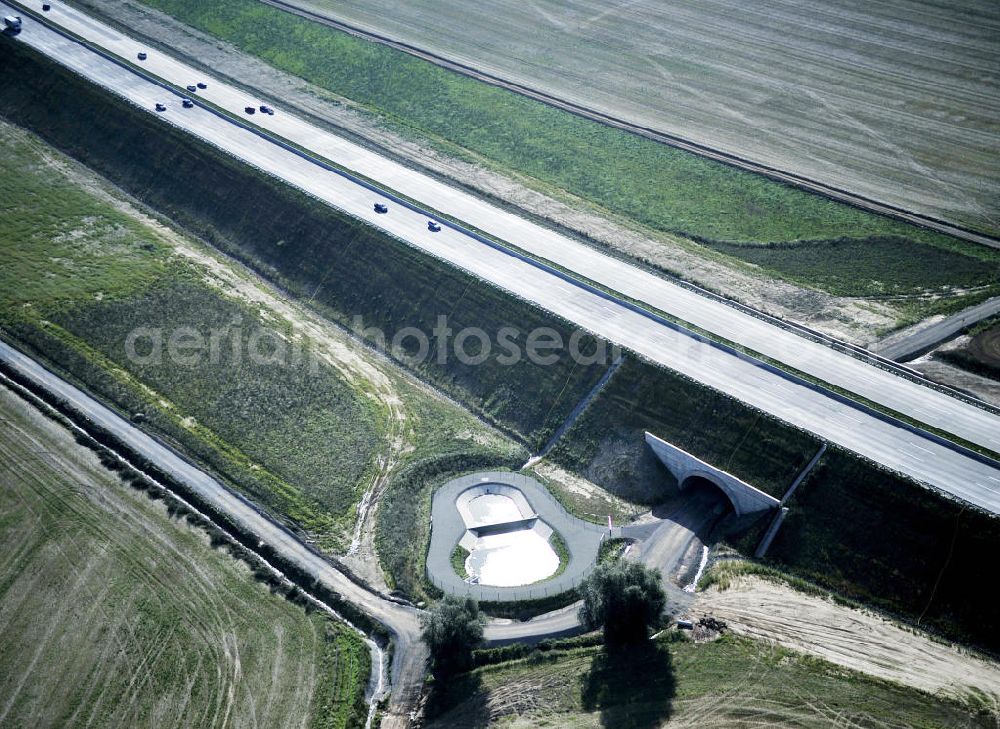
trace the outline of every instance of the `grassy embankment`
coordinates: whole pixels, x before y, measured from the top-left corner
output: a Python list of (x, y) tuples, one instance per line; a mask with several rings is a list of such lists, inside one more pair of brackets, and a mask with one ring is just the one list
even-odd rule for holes
[(727, 635), (705, 644), (663, 639), (616, 659), (588, 640), (563, 641), (511, 661), (502, 649), (480, 653), (479, 660), (487, 664), (440, 687), (430, 708), (436, 713), (431, 727), (469, 726), (480, 727), (505, 726), (618, 727), (633, 729), (690, 725), (727, 727), (749, 725), (829, 727), (850, 726), (888, 726), (965, 727), (990, 726), (989, 718), (957, 703), (881, 681), (787, 650)]
[[(791, 510), (767, 556), (767, 564), (863, 603), (873, 605), (950, 637), (1000, 651), (996, 607), (980, 587), (990, 583), (992, 565), (980, 555), (994, 553), (1000, 544), (1000, 522), (890, 474), (838, 449), (830, 448), (787, 505)], [(650, 431), (780, 497), (819, 447), (819, 441), (724, 397), (696, 389), (676, 375), (628, 360), (549, 457), (565, 467), (583, 474), (618, 495), (651, 504), (673, 492), (673, 479), (640, 441), (645, 430)], [(744, 532), (728, 538), (743, 554), (752, 555), (767, 523), (759, 522)]]
[(840, 451), (829, 451), (788, 503), (791, 510), (766, 557), (768, 563), (860, 602), (882, 608), (952, 638), (982, 646), (994, 652), (1000, 651), (1000, 616), (993, 601), (983, 596), (983, 586), (993, 583), (995, 570), (985, 555), (995, 554), (1000, 544), (1000, 520), (951, 501), (870, 466)]
[[(12, 57), (12, 68), (36, 83), (16, 86), (0, 100), (7, 113), (26, 122), (127, 189), (305, 299), (334, 320), (349, 323), (349, 313), (364, 313), (367, 322), (394, 331), (407, 324), (433, 322), (438, 311), (456, 315), (455, 328), (471, 323), (488, 329), (510, 321), (522, 329), (551, 321), (547, 316), (375, 234), (301, 195), (272, 182), (151, 121), (149, 116), (113, 105), (104, 94), (47, 65), (34, 66), (28, 53)], [(763, 415), (662, 370), (629, 362), (568, 434), (552, 458), (628, 499), (649, 504), (669, 491), (669, 481), (640, 440), (646, 428), (778, 495), (819, 444)], [(526, 452), (476, 443), (480, 436), (457, 425), (428, 402), (412, 409), (415, 449), (396, 472), (382, 501), (377, 542), (386, 570), (402, 589), (418, 595), (432, 486), (456, 472), (489, 465), (516, 467)], [(886, 529), (871, 529), (854, 554), (840, 554), (838, 588), (875, 595), (913, 620), (924, 610), (909, 594), (895, 594), (867, 569), (872, 558), (889, 567), (897, 562), (909, 571), (909, 583), (932, 589), (942, 557), (940, 535), (950, 540), (954, 523), (943, 500), (847, 457), (827, 470), (828, 489), (811, 480), (801, 491), (817, 501), (801, 508), (800, 520), (821, 519), (837, 510), (842, 479), (853, 479), (874, 494), (895, 493), (920, 505), (931, 540), (877, 502), (865, 513), (898, 531), (900, 539), (883, 539)], [(555, 367), (438, 367), (431, 363), (418, 371), (471, 408), (536, 444), (569, 410), (600, 373)], [(975, 565), (950, 561), (945, 574), (953, 589), (938, 593), (924, 621), (937, 620), (942, 630), (981, 642), (989, 637), (975, 617), (990, 608), (976, 582), (962, 579)], [(825, 554), (840, 543), (834, 522), (831, 530), (817, 530), (813, 538), (790, 528), (771, 554), (788, 568), (821, 574), (830, 569)], [(903, 544), (918, 548), (919, 556), (896, 554)]]
[(404, 134), (415, 135), (454, 154), (513, 174), (546, 193), (575, 200), (662, 232), (681, 234), (743, 263), (764, 268), (772, 274), (840, 295), (889, 299), (907, 319), (960, 308), (1000, 291), (1000, 253), (885, 218), (623, 132), (465, 77), (393, 49), (365, 41), (251, 0), (226, 0), (208, 5), (190, 0), (144, 0), (148, 4), (368, 110)]
[(309, 613), (256, 583), (244, 563), (209, 548), (204, 532), (170, 516), (163, 504), (124, 484), (64, 429), (0, 386), (0, 515), (0, 543), (6, 556), (0, 569), (0, 611), (5, 617), (0, 632), (0, 724), (6, 726), (226, 726), (253, 722), (272, 727), (354, 727), (365, 721), (364, 690), (369, 676), (369, 652), (357, 634), (317, 613)]
[(6, 262), (0, 274), (0, 320), (9, 333), (35, 349), (129, 413), (142, 413), (155, 429), (198, 456), (267, 507), (320, 537), (325, 546), (336, 547), (352, 520), (355, 502), (371, 475), (385, 417), (366, 398), (363, 385), (347, 381), (325, 363), (312, 372), (307, 357), (297, 364), (289, 359), (278, 365), (253, 363), (244, 341), (240, 354), (234, 354), (227, 338), (216, 363), (207, 355), (188, 365), (163, 354), (158, 361), (143, 362), (127, 356), (127, 334), (138, 326), (161, 330), (165, 341), (182, 326), (209, 338), (210, 332), (242, 327), (247, 334), (266, 332), (262, 351), (270, 352), (276, 336), (291, 336), (290, 330), (265, 323), (259, 312), (205, 282), (206, 271), (173, 255), (168, 234), (95, 190), (85, 188), (65, 164), (31, 136), (4, 124), (5, 155), (0, 160), (1, 213), (12, 223), (0, 236)]
[(587, 478), (630, 501), (649, 504), (659, 501), (674, 481), (643, 441), (646, 430), (741, 478), (772, 495), (780, 496), (820, 445), (812, 436), (777, 423), (774, 419), (725, 396), (696, 385), (680, 375), (629, 358), (549, 456), (552, 461), (578, 471)]
[[(173, 254), (177, 234), (143, 217), (105, 183), (73, 165), (29, 135), (4, 124), (5, 155), (2, 159), (3, 214), (16, 223), (4, 229), (0, 242), (7, 263), (0, 272), (0, 320), (7, 331), (128, 413), (143, 412), (147, 426), (202, 460), (278, 516), (307, 531), (325, 548), (341, 549), (352, 526), (356, 500), (374, 475), (374, 458), (383, 446), (387, 415), (368, 383), (354, 371), (349, 381), (322, 359), (314, 370), (309, 353), (280, 365), (254, 364), (245, 349), (235, 358), (225, 338), (217, 365), (207, 357), (194, 365), (179, 364), (165, 356), (159, 363), (130, 360), (124, 348), (128, 332), (138, 326), (163, 328), (165, 339), (179, 327), (188, 326), (208, 338), (212, 331), (243, 329), (245, 339), (256, 332), (288, 336), (299, 335), (276, 313), (227, 295), (208, 271)], [(424, 474), (524, 462), (525, 452), (456, 406), (411, 385), (397, 371), (395, 391), (405, 390), (411, 443), (401, 467), (424, 463)], [(420, 534), (427, 526), (409, 513), (397, 518), (387, 509), (386, 528)], [(412, 500), (402, 493), (392, 500), (412, 510)], [(387, 559), (412, 541), (404, 539), (401, 546), (386, 548)], [(428, 487), (399, 480), (399, 486)], [(145, 354), (145, 339), (137, 347)]]

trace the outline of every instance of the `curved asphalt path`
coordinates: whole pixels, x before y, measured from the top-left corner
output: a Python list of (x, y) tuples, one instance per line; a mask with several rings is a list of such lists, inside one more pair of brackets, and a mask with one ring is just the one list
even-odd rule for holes
[(0, 360), (7, 363), (33, 382), (70, 404), (72, 408), (117, 437), (132, 450), (182, 482), (206, 502), (227, 515), (250, 533), (254, 534), (283, 556), (387, 628), (395, 639), (389, 712), (382, 727), (406, 727), (410, 711), (416, 707), (423, 681), (427, 654), (419, 635), (420, 629), (417, 609), (384, 599), (359, 586), (314, 552), (288, 531), (265, 516), (248, 501), (224, 487), (219, 481), (190, 463), (175, 452), (98, 401), (53, 374), (32, 359), (0, 340)]
[[(426, 212), (410, 208), (200, 106), (181, 110), (177, 95), (26, 17), (24, 31), (13, 38), (36, 48), (84, 76), (146, 109), (163, 100), (170, 107), (160, 118), (441, 260), (445, 261), (652, 360), (898, 472), (993, 513), (1000, 513), (1000, 468), (858, 406), (664, 323), (626, 303), (482, 241), (455, 225), (436, 233), (426, 231)], [(280, 111), (273, 118), (257, 114), (254, 122), (417, 200), (433, 200), (435, 207), (592, 280), (847, 390), (993, 451), (1000, 452), (1000, 417), (816, 343), (632, 266), (389, 161)], [(48, 17), (129, 59), (141, 45), (54, 1)], [(156, 52), (145, 64), (153, 72), (185, 85), (204, 75)], [(209, 88), (201, 95), (239, 115), (244, 105), (259, 101), (209, 78)], [(374, 215), (371, 202), (382, 198), (391, 205), (390, 215)]]

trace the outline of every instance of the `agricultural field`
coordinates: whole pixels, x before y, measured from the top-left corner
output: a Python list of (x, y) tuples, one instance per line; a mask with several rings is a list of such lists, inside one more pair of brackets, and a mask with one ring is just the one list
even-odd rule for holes
[(101, 464), (95, 454), (75, 442), (70, 432), (0, 386), (0, 584), (0, 726), (163, 726), (226, 727), (245, 726), (333, 728), (356, 726), (365, 716), (364, 693), (371, 665), (367, 647), (352, 630), (319, 614), (310, 614), (256, 582), (244, 563), (210, 547), (204, 532), (170, 515), (162, 503), (129, 486)]
[[(545, 193), (629, 221), (655, 233), (680, 235), (699, 243), (801, 244), (855, 240), (872, 250), (859, 261), (832, 245), (825, 251), (845, 278), (854, 279), (861, 296), (883, 301), (885, 289), (901, 288), (907, 299), (900, 318), (908, 323), (944, 308), (970, 304), (1000, 289), (999, 253), (867, 213), (613, 129), (447, 71), (409, 55), (341, 33), (249, 0), (228, 0), (208, 6), (188, 0), (149, 0), (147, 4), (306, 80), (379, 118), (388, 126), (460, 157), (509, 174)], [(978, 271), (984, 285), (971, 291), (941, 281), (935, 249), (955, 251)], [(811, 266), (798, 267), (794, 252), (783, 265), (753, 265), (756, 270), (833, 294), (840, 290)], [(896, 286), (893, 271), (904, 262), (922, 274)], [(740, 256), (725, 255), (731, 266), (748, 266)], [(873, 279), (869, 258), (881, 262)]]
[(1000, 13), (994, 3), (972, 0), (940, 6), (909, 2), (873, 5), (856, 1), (748, 4), (730, 1), (661, 3), (645, 0), (607, 4), (593, 0), (518, 2), (510, 0), (472, 7), (453, 0), (417, 0), (387, 12), (361, 0), (296, 0), (295, 4), (572, 102), (879, 200), (991, 232), (1000, 232), (1000, 156), (1000, 83), (994, 73), (1000, 58), (995, 39), (1000, 29)]
[[(453, 680), (443, 692), (429, 727), (620, 727), (624, 729), (651, 729), (658, 727), (802, 726), (807, 727), (877, 726), (886, 727), (990, 727), (991, 718), (955, 702), (879, 680), (762, 642), (724, 635), (717, 640), (703, 643), (662, 639), (617, 658), (581, 640), (567, 641), (510, 661), (497, 649), (495, 661)], [(490, 660), (488, 651), (479, 660)]]

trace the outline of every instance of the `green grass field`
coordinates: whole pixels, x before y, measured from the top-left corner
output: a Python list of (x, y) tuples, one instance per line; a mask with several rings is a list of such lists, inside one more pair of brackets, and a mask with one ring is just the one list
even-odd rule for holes
[(0, 386), (0, 591), (0, 726), (188, 726), (193, 727), (246, 726), (334, 728), (359, 726), (365, 719), (364, 693), (370, 665), (368, 649), (358, 636), (347, 628), (274, 595), (254, 579), (245, 564), (210, 548), (204, 532), (169, 516), (163, 504), (124, 484), (64, 429)]
[(569, 641), (521, 659), (486, 665), (441, 687), (431, 708), (438, 713), (430, 727), (614, 727), (618, 729), (652, 729), (662, 727), (736, 727), (751, 726), (814, 727), (990, 727), (990, 719), (955, 703), (878, 680), (806, 656), (761, 643), (726, 635), (716, 641), (702, 644), (661, 640), (616, 658), (606, 655), (600, 646), (579, 647), (585, 641)]
[[(513, 93), (471, 80), (399, 51), (364, 41), (251, 0), (222, 0), (209, 5), (191, 0), (145, 0), (145, 3), (356, 104), (406, 133), (428, 140), (450, 152), (517, 175), (545, 192), (577, 199), (656, 230), (685, 235), (701, 241), (760, 243), (856, 239), (867, 249), (861, 259), (834, 245), (816, 244), (821, 258), (843, 273), (864, 296), (879, 296), (887, 286), (919, 295), (936, 286), (940, 278), (938, 247), (960, 251), (950, 262), (961, 268), (971, 267), (997, 287), (999, 254), (844, 205), (592, 122)], [(770, 255), (766, 268), (772, 273), (827, 290), (838, 286), (797, 253), (783, 249)], [(884, 263), (873, 281), (868, 261), (874, 258)], [(900, 266), (918, 274), (897, 280), (894, 273)], [(921, 311), (934, 310), (933, 304), (925, 303)]]
[(956, 250), (919, 243), (900, 237), (876, 237), (861, 240), (848, 239), (769, 245), (741, 245), (710, 242), (710, 247), (744, 261), (781, 274), (788, 279), (819, 287), (836, 295), (854, 297), (911, 297), (915, 294), (950, 296), (960, 292), (969, 296), (955, 296), (957, 303), (970, 305), (970, 296), (986, 297), (997, 294), (1000, 275), (1000, 259), (985, 250), (982, 258), (970, 256)]

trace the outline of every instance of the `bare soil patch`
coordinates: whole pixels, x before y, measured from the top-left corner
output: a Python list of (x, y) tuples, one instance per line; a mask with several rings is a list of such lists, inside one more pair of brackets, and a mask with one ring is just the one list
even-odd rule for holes
[(822, 658), (835, 664), (932, 693), (963, 699), (974, 693), (987, 698), (995, 711), (1000, 710), (1000, 668), (995, 664), (947, 643), (937, 641), (914, 630), (901, 627), (875, 614), (849, 608), (826, 599), (797, 592), (789, 587), (755, 577), (739, 577), (725, 591), (712, 587), (698, 596), (692, 610), (693, 616), (708, 613), (724, 621), (733, 632), (774, 643)]

